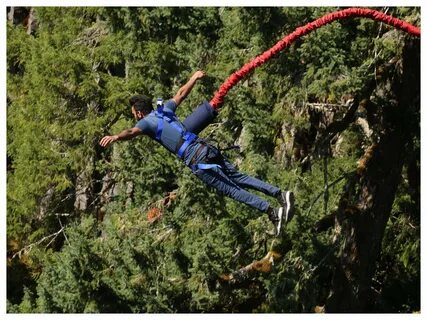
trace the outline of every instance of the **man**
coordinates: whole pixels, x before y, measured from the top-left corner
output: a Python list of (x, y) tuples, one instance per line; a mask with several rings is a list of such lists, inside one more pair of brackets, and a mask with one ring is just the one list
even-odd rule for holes
[[(175, 113), (176, 109), (190, 92), (197, 81), (206, 75), (201, 71), (196, 71), (185, 85), (181, 87), (173, 98), (162, 105), (154, 112), (151, 99), (142, 95), (132, 96), (129, 101), (132, 113), (137, 121), (135, 127), (127, 129), (116, 135), (102, 137), (100, 144), (103, 148), (116, 141), (128, 140), (140, 135), (147, 135), (156, 140), (171, 152), (177, 154), (196, 176), (208, 185), (236, 200), (266, 213), (274, 226), (276, 235), (280, 234), (282, 222), (287, 223), (292, 219), (294, 212), (294, 197), (291, 191), (282, 192), (279, 188), (266, 183), (260, 180), (239, 172), (217, 149), (187, 130), (185, 126), (176, 117)], [(275, 208), (266, 201), (255, 195), (245, 190), (245, 188), (257, 190), (267, 195), (277, 198), (282, 207)]]

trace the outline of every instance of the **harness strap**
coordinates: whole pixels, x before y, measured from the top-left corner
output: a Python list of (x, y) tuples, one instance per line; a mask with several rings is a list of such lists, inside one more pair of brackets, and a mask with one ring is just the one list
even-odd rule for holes
[(207, 170), (215, 168), (222, 168), (222, 166), (218, 164), (212, 163), (195, 163), (195, 159), (200, 155), (202, 149), (204, 148), (206, 149), (207, 148), (207, 144), (205, 142), (201, 142), (202, 146), (201, 145), (193, 156), (193, 158), (191, 159), (189, 167), (191, 168), (193, 172), (199, 169), (202, 170)]
[(202, 170), (206, 170), (216, 168), (221, 168), (221, 166), (217, 164), (194, 164), (196, 165), (192, 165), (191, 167), (193, 170), (194, 171), (198, 169)]
[(197, 137), (198, 136), (190, 132), (186, 132), (183, 137), (184, 141), (184, 142), (181, 146), (177, 152), (177, 154), (181, 159), (186, 149), (192, 141), (194, 141)]
[(161, 117), (156, 114), (156, 115), (159, 119), (156, 132), (156, 140), (160, 141), (163, 129), (163, 121)]
[(160, 106), (155, 112), (154, 110), (154, 115), (159, 119), (156, 134), (156, 140), (160, 140), (164, 125), (163, 121), (165, 121), (165, 120), (170, 124), (182, 135), (185, 131), (185, 130), (175, 122), (178, 121), (178, 120), (174, 114), (170, 112), (164, 112), (163, 107), (164, 106)]
[(176, 129), (179, 133), (184, 141), (176, 153), (181, 159), (183, 156), (185, 151), (191, 142), (197, 138), (196, 134), (187, 131), (177, 123), (178, 121), (177, 117), (176, 117), (175, 113), (169, 111), (165, 112), (162, 101), (158, 99), (157, 103), (158, 107), (156, 111), (154, 111), (154, 115), (159, 119), (156, 132), (156, 140), (160, 142), (164, 126), (164, 121), (166, 121)]

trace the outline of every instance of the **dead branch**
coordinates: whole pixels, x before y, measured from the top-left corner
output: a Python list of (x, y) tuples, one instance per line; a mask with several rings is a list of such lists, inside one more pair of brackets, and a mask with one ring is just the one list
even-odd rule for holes
[(33, 247), (39, 245), (45, 241), (51, 239), (47, 246), (48, 246), (55, 240), (58, 235), (64, 231), (64, 227), (61, 227), (61, 229), (54, 233), (44, 237), (38, 241), (34, 243), (28, 245), (23, 248), (17, 252), (12, 256), (12, 259), (14, 259), (17, 255), (20, 259), (22, 254), (27, 254), (31, 251)]
[(266, 256), (259, 260), (254, 261), (250, 264), (235, 271), (230, 274), (222, 275), (220, 277), (221, 280), (232, 283), (240, 282), (245, 279), (251, 274), (258, 272), (267, 273), (271, 271), (273, 264), (274, 266), (274, 261), (281, 257), (281, 255), (274, 251), (269, 251)]

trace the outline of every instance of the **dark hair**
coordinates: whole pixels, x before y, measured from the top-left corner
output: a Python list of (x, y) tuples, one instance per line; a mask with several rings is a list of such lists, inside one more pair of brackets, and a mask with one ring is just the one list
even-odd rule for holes
[(129, 104), (134, 107), (136, 111), (140, 111), (146, 114), (150, 113), (153, 109), (152, 103), (152, 99), (144, 95), (133, 95), (129, 100)]

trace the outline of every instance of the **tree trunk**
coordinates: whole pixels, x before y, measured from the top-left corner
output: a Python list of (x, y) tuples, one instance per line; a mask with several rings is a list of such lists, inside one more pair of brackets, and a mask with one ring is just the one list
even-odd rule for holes
[(377, 260), (381, 251), (381, 244), (386, 224), (389, 218), (396, 191), (401, 180), (401, 176), (408, 146), (412, 141), (413, 133), (419, 123), (414, 123), (413, 119), (420, 106), (420, 49), (418, 40), (411, 40), (406, 43), (403, 54), (401, 70), (394, 73), (391, 78), (391, 85), (392, 97), (386, 97), (390, 105), (382, 107), (381, 132), (379, 142), (371, 146), (360, 160), (357, 172), (348, 182), (341, 198), (335, 221), (335, 226), (342, 244), (331, 286), (331, 291), (325, 307), (327, 312), (364, 312), (375, 311), (371, 287), (371, 282), (374, 275)]
[(34, 33), (37, 27), (34, 11), (34, 7), (7, 7), (7, 19), (15, 25), (22, 24), (27, 30), (27, 34), (30, 34), (29, 35)]

